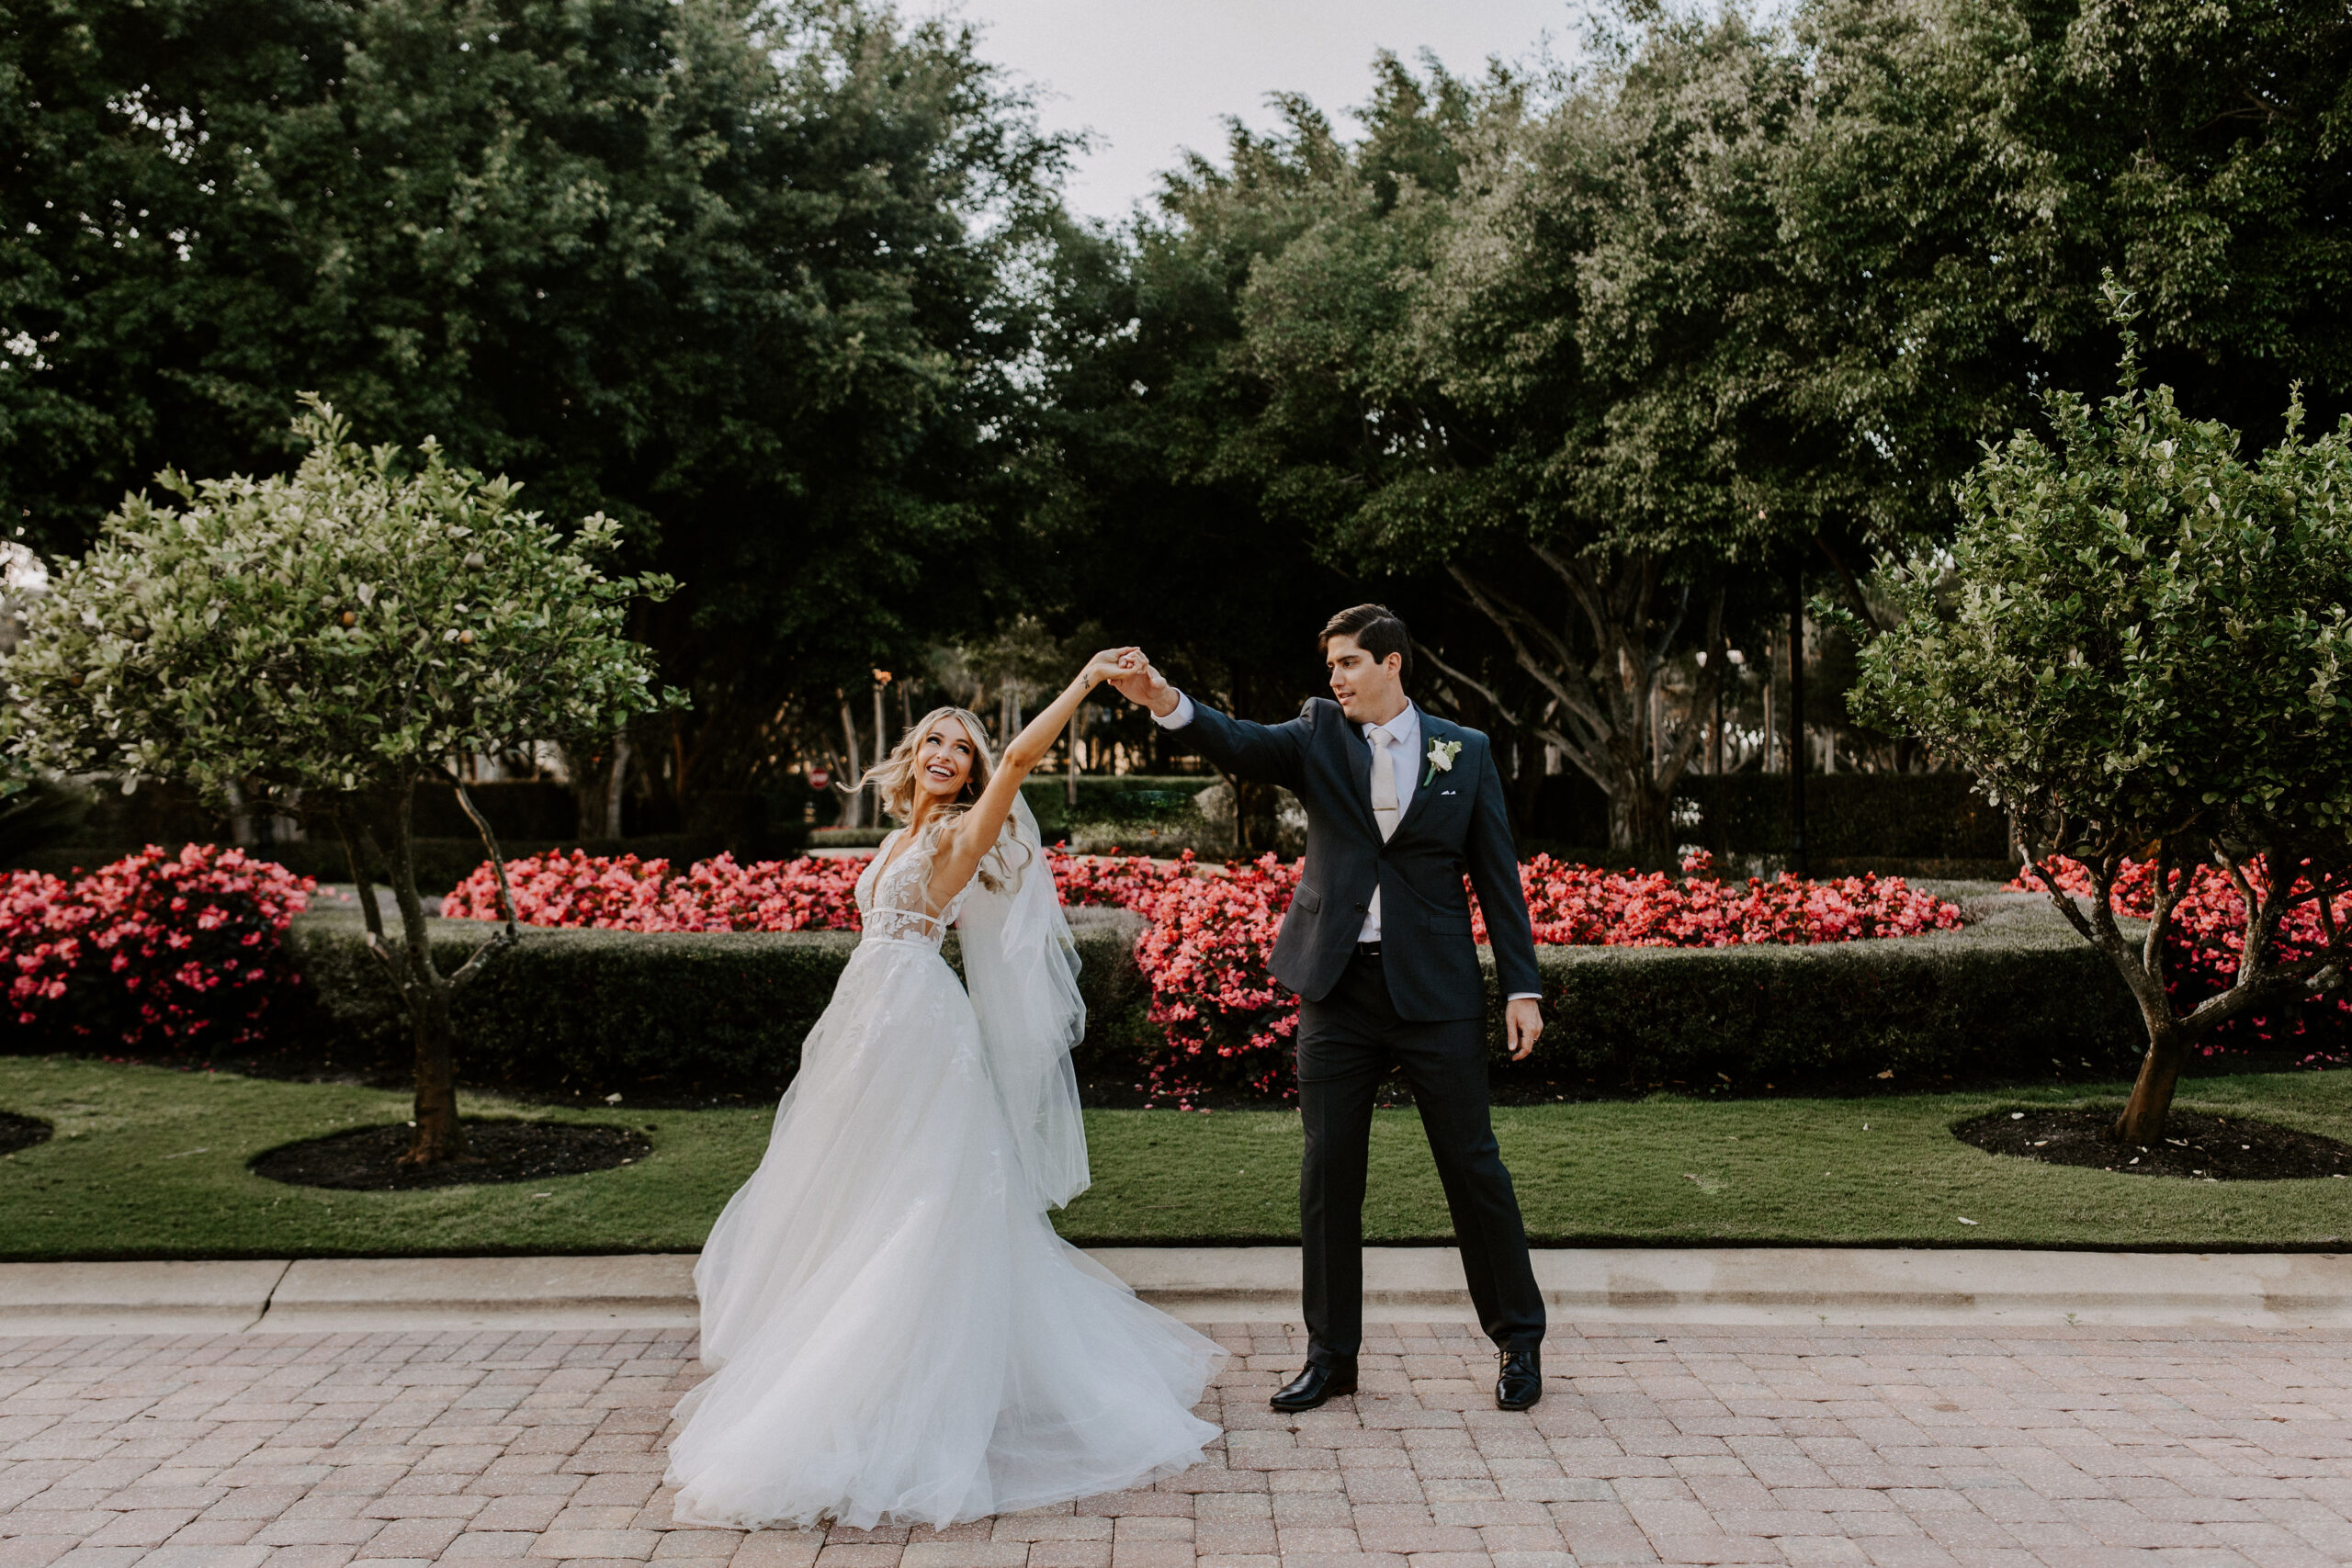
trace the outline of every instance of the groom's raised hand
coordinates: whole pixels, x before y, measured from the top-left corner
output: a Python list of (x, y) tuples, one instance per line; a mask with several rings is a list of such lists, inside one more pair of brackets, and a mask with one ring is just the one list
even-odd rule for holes
[(1180, 695), (1148, 659), (1142, 661), (1141, 667), (1114, 677), (1108, 682), (1132, 703), (1150, 708), (1157, 716), (1164, 716), (1175, 709)]
[(1148, 705), (1154, 679), (1157, 674), (1147, 657), (1139, 660), (1136, 664), (1114, 676), (1108, 682), (1132, 702)]

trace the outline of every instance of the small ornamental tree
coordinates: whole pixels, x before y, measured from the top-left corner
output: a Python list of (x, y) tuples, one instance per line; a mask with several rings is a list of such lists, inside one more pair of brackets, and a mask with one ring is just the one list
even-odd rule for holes
[[(2343, 987), (2352, 940), (2338, 901), (2352, 886), (2352, 421), (2316, 441), (2303, 438), (2300, 393), (2290, 402), (2282, 444), (2249, 462), (2230, 427), (2184, 417), (2167, 388), (2142, 390), (2125, 300), (2109, 283), (2110, 303), (2126, 338), (2120, 392), (2096, 405), (2069, 393), (2049, 399), (2050, 438), (2020, 434), (1987, 454), (1959, 488), (1963, 521), (1948, 562), (1893, 572), (1905, 619), (1865, 648), (1859, 701), (1864, 723), (1910, 731), (1977, 774), (1991, 799), (2012, 808), (2032, 867), (2061, 913), (2117, 966), (2143, 1013), (2149, 1048), (2115, 1134), (2129, 1144), (2155, 1141), (2192, 1046), (2218, 1024), (2282, 1000)], [(2175, 1004), (2165, 970), (2168, 934), (2202, 864), (2226, 874), (2247, 911), (2243, 948), (2224, 988)], [(2117, 922), (2119, 882), (2147, 863), (2146, 931), (2131, 936)], [(2322, 941), (2282, 954), (2281, 922), (2314, 914)]]
[[(596, 563), (614, 550), (618, 525), (592, 515), (569, 536), (515, 505), (516, 486), (447, 464), (429, 439), (412, 460), (391, 446), (360, 449), (328, 405), (311, 398), (294, 430), (310, 450), (292, 476), (192, 482), (168, 470), (157, 481), (179, 504), (128, 497), (85, 558), (59, 560), (5, 672), (18, 705), (13, 748), (38, 766), (184, 781), (217, 797), (230, 788), (333, 826), (344, 842), (370, 936), (413, 1024), (416, 1060), (415, 1136), (403, 1162), (442, 1162), (464, 1152), (454, 1092), (451, 997), (520, 934), (506, 897), (504, 925), (451, 975), (435, 966), (416, 882), (412, 818), (415, 787), (430, 780), (452, 784), (503, 886), (496, 840), (451, 766), (452, 759), (548, 739), (610, 734), (634, 716), (679, 698), (654, 691), (649, 653), (621, 635), (630, 601), (669, 593), (667, 578), (606, 577)], [(386, 942), (369, 868), (387, 865), (403, 931), (397, 949)]]

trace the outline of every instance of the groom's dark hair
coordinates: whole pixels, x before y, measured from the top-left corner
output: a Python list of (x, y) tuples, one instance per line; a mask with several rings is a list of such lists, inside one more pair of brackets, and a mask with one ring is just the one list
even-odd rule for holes
[(1384, 661), (1390, 653), (1400, 654), (1399, 682), (1409, 683), (1414, 660), (1409, 634), (1404, 622), (1385, 605), (1366, 603), (1340, 612), (1331, 617), (1318, 637), (1318, 651), (1328, 652), (1328, 643), (1335, 637), (1350, 637), (1378, 663)]

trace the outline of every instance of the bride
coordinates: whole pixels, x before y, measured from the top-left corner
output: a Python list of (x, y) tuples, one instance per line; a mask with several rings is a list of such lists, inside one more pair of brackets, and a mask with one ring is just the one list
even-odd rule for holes
[[(781, 1525), (948, 1524), (1145, 1484), (1192, 1465), (1219, 1429), (1190, 1414), (1222, 1356), (1215, 1343), (1160, 1313), (1056, 1234), (1046, 1215), (1090, 1181), (1069, 1050), (1084, 1031), (1075, 950), (1021, 784), (1093, 685), (1142, 661), (1128, 649), (1102, 653), (991, 762), (981, 722), (956, 707), (936, 709), (868, 776), (903, 826), (887, 839), (855, 888), (865, 933), (804, 1048), (761, 1167), (724, 1208), (695, 1268), (706, 1380), (683, 1398), (667, 1468), (678, 1522), (750, 1528)], [(958, 926), (968, 994), (939, 953), (948, 925)]]

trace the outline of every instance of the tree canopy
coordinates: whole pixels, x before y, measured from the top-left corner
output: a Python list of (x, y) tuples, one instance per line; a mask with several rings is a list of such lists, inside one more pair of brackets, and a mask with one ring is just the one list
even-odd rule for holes
[(603, 568), (619, 550), (619, 525), (594, 514), (566, 533), (516, 505), (516, 486), (452, 466), (430, 441), (412, 467), (394, 446), (361, 449), (334, 410), (317, 402), (293, 427), (310, 449), (290, 476), (195, 481), (167, 470), (159, 480), (175, 501), (127, 500), (86, 554), (66, 562), (28, 612), (22, 643), (6, 660), (17, 752), (51, 770), (175, 778), (213, 794), (258, 785), (289, 809), (331, 810), (339, 798), (400, 798), (420, 778), (443, 774), (450, 756), (610, 729), (661, 703), (649, 652), (623, 637), (632, 601), (671, 592), (666, 578), (610, 576)]
[(978, 56), (968, 30), (851, 0), (76, 0), (14, 5), (0, 33), (0, 215), (13, 239), (0, 261), (0, 315), (33, 346), (0, 380), (0, 502), (42, 548), (77, 548), (109, 508), (162, 467), (260, 473), (282, 465), (296, 394), (316, 389), (365, 429), (435, 436), (455, 459), (514, 477), (554, 515), (611, 514), (685, 591), (639, 629), (699, 699), (684, 764), (723, 777), (797, 686), (831, 684), (960, 628), (983, 628), (1003, 604), (1013, 514), (994, 498), (1035, 313), (1021, 275), (1046, 236), (1064, 142), (1038, 133), (1023, 97)]
[(1170, 171), (1152, 209), (1114, 226), (1069, 220), (1057, 192), (1069, 153), (967, 28), (848, 0), (0, 0), (0, 515), (44, 550), (71, 550), (156, 468), (263, 473), (284, 467), (296, 395), (318, 389), (366, 429), (437, 437), (455, 460), (513, 476), (550, 515), (609, 514), (682, 592), (634, 627), (696, 702), (645, 755), (670, 793), (770, 779), (877, 669), (920, 670), (926, 644), (984, 638), (1019, 615), (1139, 640), (1245, 713), (1273, 717), (1315, 688), (1310, 634), (1337, 603), (1381, 596), (1412, 619), (1443, 700), (1497, 732), (1515, 783), (1539, 782), (1547, 750), (1610, 794), (1621, 840), (1655, 843), (1726, 646), (1786, 615), (1792, 573), (1831, 587), (1868, 622), (1872, 559), (1934, 548), (1959, 523), (1952, 489), (1986, 441), (2042, 423), (2041, 393), (2101, 385), (2116, 344), (2098, 295), (2109, 267), (2142, 303), (2143, 360), (2188, 412), (2270, 439), (2290, 381), (2322, 423), (2352, 407), (2351, 240), (2352, 19), (2332, 0), (2229, 8), (2192, 0), (1806, 0), (1781, 18), (1628, 5), (1590, 31), (1572, 69), (1374, 62), (1352, 133), (1304, 98)]
[(1610, 794), (1616, 842), (1656, 846), (1728, 642), (1787, 614), (1790, 574), (1826, 581), (1867, 616), (1872, 558), (1933, 549), (1958, 524), (1952, 488), (1984, 441), (2039, 418), (2038, 391), (2095, 383), (2115, 345), (2098, 297), (2106, 266), (2147, 298), (2146, 352), (2191, 408), (2259, 430), (2295, 376), (2322, 414), (2352, 401), (2342, 314), (2331, 307), (2352, 263), (2341, 223), (2352, 22), (2316, 0), (2243, 15), (2168, 0), (2121, 16), (2094, 2), (1814, 0), (1779, 27), (1735, 14), (1634, 9), (1592, 36), (1575, 71), (1492, 69), (1476, 79), (1382, 59), (1351, 140), (1306, 101), (1279, 99), (1277, 132), (1234, 131), (1222, 164), (1197, 157), (1170, 175), (1158, 211), (1114, 237), (1092, 274), (1117, 279), (1127, 317), (1068, 347), (1054, 451), (1070, 493), (1103, 494), (1084, 463), (1088, 430), (1151, 431), (1123, 447), (1116, 493), (1193, 506), (1210, 488), (1255, 539), (1242, 571), (1305, 547), (1355, 591), (1412, 604), (1449, 695), (1505, 734), (1508, 759), (1553, 750)]

